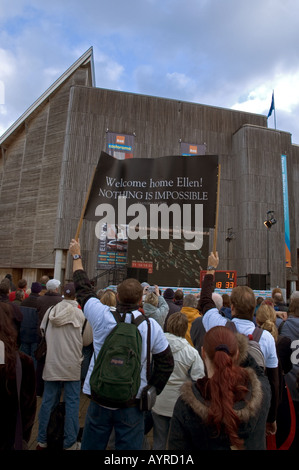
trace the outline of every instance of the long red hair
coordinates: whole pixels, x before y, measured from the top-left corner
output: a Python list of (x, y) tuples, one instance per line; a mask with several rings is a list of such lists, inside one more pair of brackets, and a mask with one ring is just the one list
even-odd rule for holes
[(242, 449), (243, 441), (238, 435), (238, 430), (240, 422), (239, 418), (233, 408), (235, 402), (243, 399), (248, 389), (249, 376), (246, 370), (237, 364), (238, 350), (238, 342), (235, 333), (223, 326), (218, 326), (209, 330), (205, 335), (203, 344), (203, 348), (206, 354), (212, 363), (214, 370), (213, 376), (209, 379), (210, 403), (208, 414), (208, 423), (217, 429), (218, 436), (221, 431), (228, 435), (231, 445)]

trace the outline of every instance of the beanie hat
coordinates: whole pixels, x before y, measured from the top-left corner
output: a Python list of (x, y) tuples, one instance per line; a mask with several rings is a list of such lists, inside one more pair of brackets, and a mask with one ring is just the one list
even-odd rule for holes
[(54, 279), (50, 279), (47, 283), (46, 286), (47, 290), (53, 291), (57, 289), (60, 285), (61, 284), (59, 280)]
[(164, 299), (168, 299), (170, 300), (174, 298), (174, 293), (173, 289), (169, 288), (167, 288), (164, 293), (163, 295)]
[(40, 283), (38, 282), (32, 282), (31, 287), (31, 292), (34, 293), (40, 293), (42, 289), (42, 287)]

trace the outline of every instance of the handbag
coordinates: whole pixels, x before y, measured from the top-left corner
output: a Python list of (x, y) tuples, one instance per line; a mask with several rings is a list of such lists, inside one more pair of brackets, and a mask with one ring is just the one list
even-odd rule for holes
[(46, 355), (47, 351), (46, 334), (46, 330), (48, 325), (50, 312), (51, 310), (54, 306), (52, 306), (49, 312), (46, 325), (43, 336), (42, 336), (41, 340), (34, 353), (34, 355), (37, 361), (41, 362), (45, 362)]

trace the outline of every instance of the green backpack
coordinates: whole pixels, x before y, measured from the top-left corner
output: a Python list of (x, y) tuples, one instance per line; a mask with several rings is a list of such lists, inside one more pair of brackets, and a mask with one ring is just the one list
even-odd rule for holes
[(104, 406), (121, 408), (128, 406), (133, 403), (140, 386), (142, 337), (137, 327), (147, 318), (142, 314), (135, 319), (133, 315), (131, 323), (126, 323), (125, 318), (126, 314), (121, 315), (116, 311), (111, 311), (117, 323), (106, 339), (98, 355), (95, 359), (94, 367), (90, 379), (91, 398), (98, 403)]

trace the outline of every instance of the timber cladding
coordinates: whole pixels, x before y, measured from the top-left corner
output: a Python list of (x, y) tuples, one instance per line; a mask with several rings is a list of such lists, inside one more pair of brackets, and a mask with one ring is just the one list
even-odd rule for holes
[[(0, 206), (1, 215), (0, 230), (0, 268), (54, 268), (54, 243), (57, 226), (57, 213), (59, 204), (61, 184), (61, 169), (65, 144), (65, 133), (68, 116), (68, 110), (70, 86), (76, 82), (77, 77), (73, 76), (50, 96), (32, 115), (28, 117), (19, 131), (5, 143), (1, 167)], [(78, 71), (78, 82), (82, 83), (82, 73)]]

